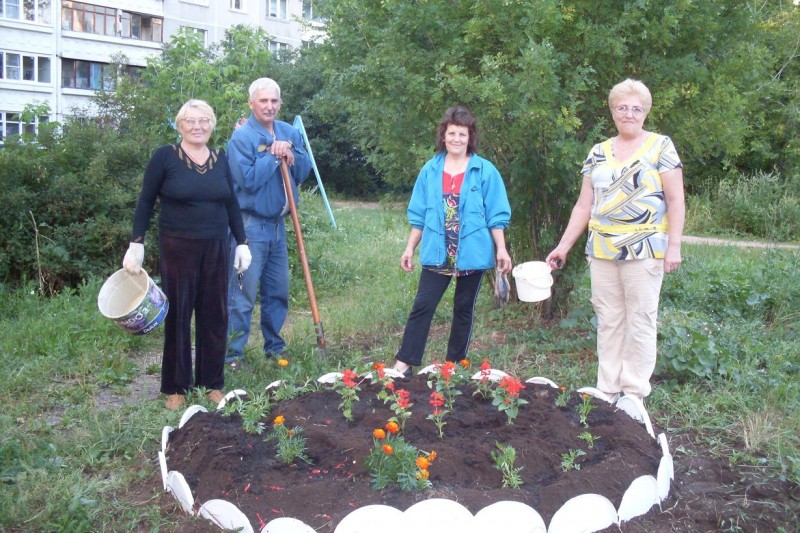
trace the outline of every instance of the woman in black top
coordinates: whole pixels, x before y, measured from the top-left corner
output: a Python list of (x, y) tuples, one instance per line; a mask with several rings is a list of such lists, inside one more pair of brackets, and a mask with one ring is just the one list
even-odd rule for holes
[[(156, 199), (160, 199), (159, 232), (160, 271), (162, 288), (170, 302), (166, 320), (160, 391), (168, 396), (166, 407), (174, 411), (184, 405), (186, 392), (193, 386), (206, 388), (208, 399), (218, 404), (223, 398), (224, 368), (227, 340), (227, 283), (229, 275), (229, 228), (237, 243), (234, 268), (241, 272), (247, 269), (251, 259), (238, 202), (234, 194), (227, 159), (224, 152), (211, 149), (206, 145), (217, 122), (213, 110), (204, 100), (188, 100), (178, 112), (175, 121), (182, 138), (179, 144), (162, 146), (155, 150), (145, 170), (142, 188), (135, 211), (131, 241), (122, 266), (133, 275), (140, 275), (144, 252), (144, 236), (149, 225)], [(195, 369), (192, 375), (191, 318), (195, 314)]]

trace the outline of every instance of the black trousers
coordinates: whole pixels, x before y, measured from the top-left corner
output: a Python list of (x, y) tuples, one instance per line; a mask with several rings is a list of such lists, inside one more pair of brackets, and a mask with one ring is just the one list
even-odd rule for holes
[[(227, 348), (229, 245), (228, 239), (189, 239), (167, 236), (160, 236), (160, 268), (162, 288), (169, 302), (169, 309), (165, 320), (164, 343), (161, 378), (161, 392), (165, 394), (185, 394), (193, 385), (220, 390), (224, 387), (224, 360)], [(193, 313), (195, 318), (195, 361), (194, 378), (192, 372), (192, 349), (191, 326)]]
[[(419, 366), (421, 363), (434, 314), (439, 303), (452, 278), (451, 276), (442, 275), (423, 268), (420, 277), (420, 281), (413, 305), (407, 321), (401, 345), (395, 359), (412, 366)], [(446, 356), (446, 361), (459, 361), (467, 357), (472, 332), (475, 303), (477, 299), (484, 271), (477, 271), (469, 276), (457, 277), (454, 298), (454, 307), (450, 334)]]

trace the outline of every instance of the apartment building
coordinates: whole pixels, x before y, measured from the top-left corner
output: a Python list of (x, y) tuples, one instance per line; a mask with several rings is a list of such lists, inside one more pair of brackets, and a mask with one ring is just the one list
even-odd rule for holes
[[(272, 51), (299, 47), (314, 36), (303, 24), (302, 20), (311, 21), (317, 29), (323, 25), (313, 12), (313, 0), (0, 0), (0, 145), (7, 136), (27, 132), (35, 132), (41, 122), (62, 119), (76, 108), (91, 108), (91, 97), (96, 90), (104, 88), (103, 71), (117, 54), (125, 54), (130, 75), (146, 65), (147, 58), (159, 54), (164, 43), (182, 27), (188, 27), (202, 35), (207, 45), (223, 39), (226, 28), (241, 24), (262, 27), (272, 38), (270, 45)], [(24, 122), (20, 114), (26, 105), (39, 102), (49, 104), (50, 114)]]

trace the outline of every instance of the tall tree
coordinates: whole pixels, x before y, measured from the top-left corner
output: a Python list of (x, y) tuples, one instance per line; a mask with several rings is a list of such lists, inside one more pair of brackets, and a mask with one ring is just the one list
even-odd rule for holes
[[(797, 141), (797, 131), (777, 134), (772, 127), (791, 116), (796, 121), (798, 95), (785, 90), (798, 84), (789, 66), (796, 63), (799, 10), (789, 3), (759, 3), (734, 0), (572, 0), (476, 0), (465, 2), (442, 0), (339, 0), (325, 4), (329, 37), (323, 46), (328, 72), (328, 88), (357, 120), (348, 125), (369, 159), (391, 185), (408, 188), (422, 162), (432, 153), (434, 125), (447, 105), (468, 104), (478, 115), (483, 135), (481, 151), (497, 163), (512, 193), (514, 211), (513, 238), (517, 260), (544, 257), (563, 229), (580, 185), (578, 171), (590, 145), (614, 133), (605, 98), (611, 86), (629, 76), (646, 82), (655, 100), (648, 127), (673, 137), (684, 161), (689, 186), (716, 178), (738, 164), (743, 170), (789, 160), (783, 151)], [(779, 96), (785, 108), (765, 111), (765, 103)]]

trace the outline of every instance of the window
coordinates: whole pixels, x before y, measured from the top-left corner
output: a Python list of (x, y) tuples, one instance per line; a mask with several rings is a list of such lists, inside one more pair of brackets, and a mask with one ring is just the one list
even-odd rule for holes
[(67, 30), (110, 36), (118, 36), (153, 42), (162, 42), (163, 36), (163, 18), (142, 14), (134, 13), (114, 8), (105, 7), (67, 0), (63, 0), (62, 5), (62, 27)]
[[(162, 42), (162, 24), (163, 20), (161, 18), (144, 15), (124, 13), (122, 14), (123, 24), (122, 36), (146, 41), (157, 42)], [(128, 15), (128, 24), (124, 23)]]
[(230, 8), (231, 10), (242, 11), (244, 10), (244, 1), (246, 0), (230, 0)]
[(95, 62), (78, 60), (62, 59), (62, 87), (66, 88), (89, 89), (93, 90), (110, 89), (109, 84), (103, 82), (104, 76), (104, 71), (109, 65)]
[(284, 51), (288, 51), (291, 47), (286, 43), (279, 42), (272, 40), (269, 43), (269, 50), (274, 54), (278, 54)]
[(50, 8), (51, 0), (0, 0), (0, 18), (16, 20), (20, 20), (42, 24), (50, 24)]
[(49, 57), (30, 55), (26, 55), (8, 52), (0, 52), (0, 79), (26, 81), (42, 83), (51, 83), (51, 61)]
[(194, 34), (199, 36), (204, 46), (207, 44), (207, 30), (188, 26), (181, 27), (189, 34)]
[(288, 19), (288, 13), (287, 0), (268, 0), (268, 16), (281, 19)]
[[(112, 66), (108, 64), (88, 61), (67, 59), (62, 59), (62, 87), (66, 88), (70, 88), (94, 90), (114, 90), (116, 86), (116, 76), (112, 69)], [(133, 78), (138, 78), (144, 68), (130, 65), (124, 67), (124, 71), (120, 74)]]
[(20, 113), (10, 112), (0, 112), (0, 144), (8, 137), (13, 135), (30, 134), (37, 134), (39, 125), (49, 121), (49, 116), (39, 116), (34, 118), (33, 122), (26, 122), (22, 121)]
[(117, 9), (92, 5), (79, 2), (65, 1), (62, 4), (62, 25), (63, 29), (102, 35), (113, 36), (117, 34), (116, 21)]
[(313, 0), (303, 0), (302, 11), (302, 17), (306, 20), (317, 22), (324, 22), (323, 18), (316, 14), (314, 8), (314, 4)]

